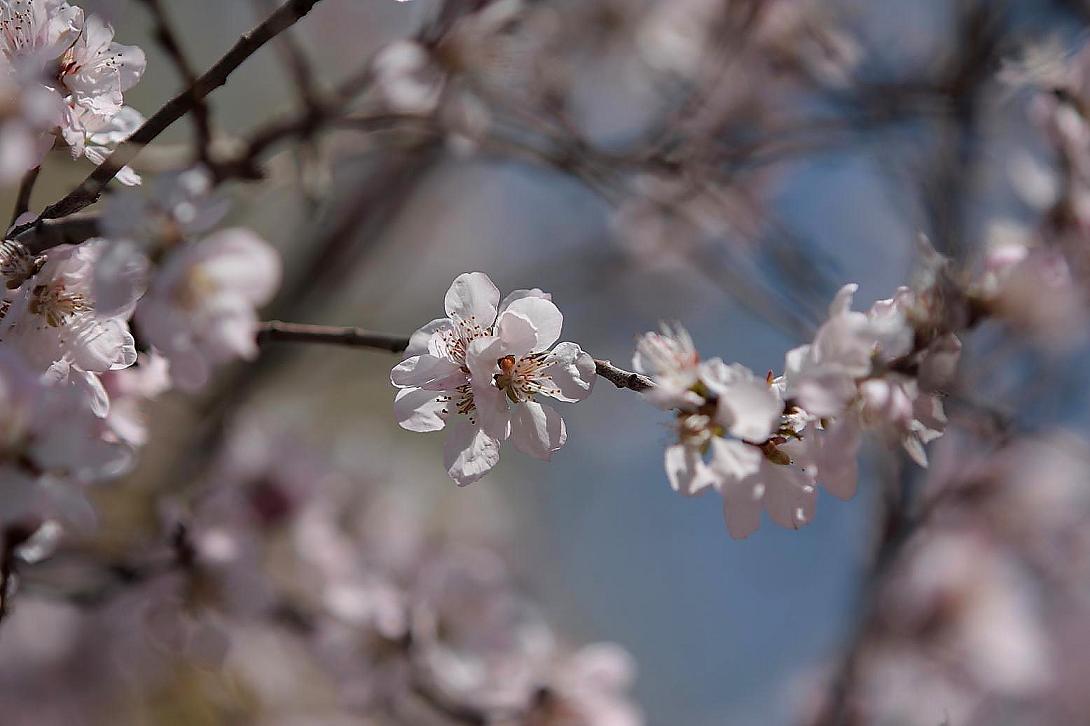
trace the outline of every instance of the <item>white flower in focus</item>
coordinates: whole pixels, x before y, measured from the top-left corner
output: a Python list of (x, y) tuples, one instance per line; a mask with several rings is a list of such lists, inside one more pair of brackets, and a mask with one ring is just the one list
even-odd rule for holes
[(130, 90), (141, 78), (146, 68), (146, 57), (139, 47), (123, 45), (113, 42), (114, 29), (95, 14), (86, 17), (82, 29), (74, 43), (65, 50), (60, 62), (58, 79), (70, 95), (70, 104), (84, 110), (105, 121), (113, 117), (123, 108), (123, 92)]
[(552, 301), (534, 294), (510, 301), (497, 318), (494, 337), (478, 339), (469, 346), (467, 359), (480, 422), (485, 432), (501, 441), (509, 437), (517, 449), (537, 458), (546, 460), (566, 442), (566, 428), (562, 418), (553, 408), (534, 399), (539, 395), (565, 402), (578, 402), (590, 395), (596, 376), (595, 364), (591, 356), (574, 343), (564, 342), (549, 350), (560, 336), (563, 317)]
[(596, 374), (593, 359), (573, 343), (562, 343), (551, 351), (547, 350), (560, 335), (562, 317), (547, 295), (538, 289), (514, 291), (501, 302), (499, 290), (483, 272), (459, 275), (447, 293), (444, 306), (448, 316), (431, 322), (412, 335), (406, 359), (391, 371), (391, 382), (400, 389), (395, 399), (395, 413), (402, 428), (419, 432), (442, 430), (450, 422), (445, 452), (445, 464), (451, 477), (461, 486), (478, 480), (498, 463), (500, 443), (509, 436), (519, 449), (543, 459), (562, 446), (566, 437), (563, 421), (554, 410), (533, 400), (538, 394), (569, 402), (583, 400), (590, 392)]
[(281, 264), (278, 255), (266, 242), (248, 230), (235, 228), (220, 231), (198, 242), (188, 244), (172, 252), (156, 275), (147, 294), (136, 308), (136, 323), (143, 337), (170, 361), (170, 375), (184, 390), (197, 390), (207, 383), (212, 367), (237, 358), (252, 359), (258, 352), (255, 336), (258, 308), (271, 300), (281, 281)]
[(51, 250), (43, 268), (17, 290), (9, 310), (0, 323), (0, 340), (21, 352), (29, 362), (43, 372), (58, 362), (64, 362), (83, 375), (117, 370), (128, 367), (136, 361), (135, 344), (127, 323), (142, 288), (135, 284), (121, 285), (113, 291), (115, 298), (109, 308), (99, 309), (93, 281), (94, 269), (109, 244), (106, 240), (95, 239), (78, 246), (63, 246)]

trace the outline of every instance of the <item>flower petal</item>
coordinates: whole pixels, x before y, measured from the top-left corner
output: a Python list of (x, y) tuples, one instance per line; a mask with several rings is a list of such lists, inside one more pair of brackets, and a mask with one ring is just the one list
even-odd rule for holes
[(417, 388), (400, 389), (395, 396), (394, 409), (395, 416), (400, 426), (408, 431), (421, 432), (428, 432), (440, 430), (445, 427), (444, 410), (447, 404), (439, 393)]
[(703, 460), (699, 451), (692, 447), (681, 444), (676, 444), (666, 448), (665, 455), (665, 469), (671, 486), (674, 490), (687, 496), (694, 496), (702, 493), (715, 482), (715, 475)]
[(538, 459), (549, 460), (552, 454), (563, 446), (566, 440), (566, 428), (562, 418), (552, 407), (530, 401), (515, 406), (512, 411), (511, 422), (511, 442), (521, 451)]
[(464, 371), (455, 363), (430, 355), (419, 355), (407, 359), (392, 369), (390, 379), (393, 386), (402, 387), (422, 388), (433, 391), (450, 391), (467, 382)]
[(465, 320), (473, 319), (484, 328), (490, 326), (495, 322), (500, 298), (499, 291), (487, 275), (479, 272), (462, 274), (454, 280), (445, 297), (445, 311), (449, 317), (458, 317)]
[(590, 394), (597, 376), (594, 359), (575, 343), (565, 342), (556, 346), (549, 357), (552, 362), (542, 372), (550, 378), (555, 386), (554, 391), (543, 391), (544, 394), (565, 402), (576, 402), (586, 399)]
[[(507, 352), (521, 354), (546, 350), (558, 340), (562, 329), (563, 317), (556, 305), (549, 300), (537, 297), (527, 297), (512, 302), (499, 318), (497, 322), (497, 334), (512, 346)], [(533, 338), (529, 336), (526, 329), (527, 322), (532, 330)]]
[(547, 300), (551, 300), (551, 295), (537, 288), (531, 289), (522, 289), (513, 291), (506, 296), (500, 304), (499, 311), (502, 314), (514, 301), (530, 297), (542, 298)]
[(405, 351), (406, 356), (411, 356), (422, 355), (429, 352), (429, 342), (434, 334), (441, 331), (453, 329), (449, 318), (440, 318), (430, 322), (413, 333), (408, 346)]
[(500, 442), (489, 436), (478, 427), (473, 425), (463, 417), (459, 417), (449, 425), (444, 448), (444, 463), (451, 478), (460, 486), (465, 486), (478, 480), (490, 471), (499, 461)]

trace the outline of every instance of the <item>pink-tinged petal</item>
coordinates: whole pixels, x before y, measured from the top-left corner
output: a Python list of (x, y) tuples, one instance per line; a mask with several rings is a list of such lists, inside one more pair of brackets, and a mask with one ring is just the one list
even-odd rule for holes
[(727, 366), (714, 359), (702, 365), (702, 377), (706, 384), (718, 397), (718, 417), (721, 423), (734, 436), (756, 443), (764, 442), (776, 428), (783, 411), (783, 404), (777, 392), (762, 378), (758, 378), (748, 369), (740, 365)]
[[(547, 299), (538, 297), (525, 297), (511, 303), (497, 321), (497, 331), (499, 336), (506, 339), (504, 322), (513, 317), (529, 322), (533, 329), (535, 339), (529, 351), (534, 352), (547, 350), (559, 339), (563, 324), (563, 316), (554, 303)], [(515, 329), (521, 334), (522, 324)]]
[(854, 497), (857, 488), (858, 470), (857, 456), (861, 443), (861, 433), (858, 421), (855, 416), (847, 415), (831, 423), (825, 430), (811, 432), (814, 462), (819, 483), (831, 494), (842, 500), (848, 500)]
[(665, 467), (668, 479), (673, 490), (687, 496), (694, 496), (702, 493), (715, 483), (715, 475), (703, 460), (699, 450), (680, 444), (668, 446), (665, 452)]
[(597, 375), (594, 359), (575, 343), (566, 342), (558, 344), (549, 357), (553, 362), (543, 370), (544, 375), (548, 376), (555, 386), (555, 391), (542, 391), (547, 395), (564, 402), (577, 402), (585, 399), (591, 394)]
[(511, 418), (511, 442), (521, 451), (538, 459), (549, 460), (553, 454), (563, 446), (566, 440), (566, 427), (560, 415), (550, 407), (531, 401), (513, 407)]
[(488, 387), (474, 390), (474, 400), (478, 424), (488, 435), (501, 441), (507, 440), (511, 432), (511, 420), (512, 414), (506, 394), (495, 387)]
[(465, 486), (478, 480), (490, 471), (499, 461), (500, 442), (489, 436), (478, 427), (471, 424), (462, 416), (450, 422), (444, 448), (444, 463), (451, 478), (460, 486)]
[(513, 355), (520, 358), (529, 354), (534, 350), (538, 340), (537, 332), (532, 322), (526, 317), (506, 310), (499, 318), (496, 325), (496, 337), (504, 343), (500, 355)]
[(249, 230), (241, 228), (228, 228), (212, 234), (194, 248), (188, 248), (183, 254), (189, 254), (188, 261), (200, 263), (203, 275), (220, 290), (229, 290), (234, 294), (243, 296), (247, 301), (256, 306), (264, 305), (272, 298), (279, 286), (281, 278), (281, 262), (278, 254), (267, 242)]
[(767, 463), (762, 469), (760, 477), (765, 487), (764, 498), (765, 507), (773, 521), (786, 528), (799, 529), (812, 520), (816, 503), (816, 489), (810, 477), (799, 467), (792, 465), (782, 465)]
[(763, 458), (763, 454), (759, 448), (739, 441), (717, 438), (712, 440), (712, 458), (711, 465), (714, 471), (718, 473), (719, 477), (727, 481), (739, 481), (756, 475), (760, 470)]
[(434, 351), (430, 351), (429, 344), (435, 333), (452, 329), (452, 325), (449, 318), (440, 318), (430, 322), (413, 333), (408, 346), (405, 351), (405, 356), (411, 356), (422, 355), (429, 352), (435, 354)]
[(395, 417), (401, 427), (409, 431), (418, 432), (429, 432), (441, 430), (445, 427), (444, 411), (448, 404), (438, 392), (414, 388), (400, 389), (395, 396), (394, 409)]
[(724, 520), (730, 536), (734, 539), (745, 539), (759, 529), (761, 517), (763, 491), (753, 478), (726, 483), (722, 488)]
[(63, 347), (73, 363), (88, 371), (103, 372), (126, 368), (136, 363), (137, 355), (134, 339), (125, 323), (117, 319), (98, 320), (92, 313), (79, 313), (68, 321), (63, 331)]
[(551, 295), (539, 289), (535, 288), (533, 289), (526, 289), (516, 290), (507, 295), (500, 304), (498, 309), (501, 314), (514, 302), (521, 299), (531, 297), (542, 298), (547, 300), (551, 300)]
[(499, 372), (498, 361), (504, 354), (502, 341), (495, 337), (484, 337), (472, 341), (466, 350), (466, 364), (470, 372), (470, 381), (476, 389), (493, 387), (494, 375)]
[(402, 388), (421, 388), (433, 391), (450, 391), (466, 383), (466, 378), (463, 370), (453, 362), (429, 355), (421, 355), (406, 359), (392, 369), (390, 379), (393, 385)]
[(454, 280), (445, 297), (445, 311), (449, 317), (456, 317), (466, 320), (472, 319), (484, 328), (490, 326), (495, 322), (500, 298), (499, 291), (487, 275), (479, 272), (462, 274)]
[(829, 307), (829, 317), (834, 317), (851, 312), (854, 295), (858, 290), (859, 285), (854, 283), (850, 283), (843, 286), (837, 293)]

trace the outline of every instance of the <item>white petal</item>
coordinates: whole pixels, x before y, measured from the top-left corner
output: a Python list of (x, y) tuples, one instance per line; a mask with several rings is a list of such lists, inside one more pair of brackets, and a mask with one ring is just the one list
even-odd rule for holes
[(566, 427), (560, 415), (551, 407), (531, 401), (515, 406), (512, 411), (511, 422), (511, 442), (521, 451), (531, 456), (544, 460), (549, 460), (552, 454), (563, 446), (566, 440)]
[(444, 462), (450, 476), (460, 486), (465, 486), (478, 480), (490, 471), (499, 461), (500, 442), (490, 437), (463, 417), (459, 416), (457, 420), (451, 421), (444, 447)]
[(431, 355), (419, 355), (407, 359), (392, 369), (390, 378), (393, 385), (399, 387), (423, 388), (434, 391), (452, 391), (467, 381), (463, 370), (454, 363)]
[(513, 291), (505, 297), (499, 306), (499, 312), (501, 313), (509, 307), (514, 302), (523, 298), (532, 297), (542, 298), (547, 300), (551, 300), (551, 295), (539, 289), (536, 288), (532, 289), (523, 289)]
[(764, 379), (756, 377), (750, 370), (741, 365), (712, 367), (706, 365), (703, 374), (706, 385), (719, 396), (719, 419), (732, 435), (756, 443), (764, 442), (776, 428), (783, 410), (783, 404), (778, 394)]
[(777, 524), (790, 529), (799, 529), (812, 519), (816, 502), (816, 490), (807, 474), (800, 468), (794, 465), (781, 465), (766, 463), (760, 475), (765, 488), (764, 502), (769, 515)]
[(575, 343), (566, 342), (558, 344), (551, 353), (550, 360), (555, 361), (543, 370), (543, 374), (551, 379), (556, 388), (555, 392), (544, 392), (552, 397), (565, 402), (575, 402), (583, 400), (590, 395), (597, 376), (594, 359)]
[(760, 470), (763, 454), (759, 448), (739, 441), (717, 438), (712, 441), (712, 459), (711, 466), (719, 475), (728, 481), (738, 481), (754, 475)]
[(665, 468), (671, 486), (674, 490), (687, 496), (693, 496), (701, 493), (714, 484), (715, 475), (703, 460), (699, 451), (691, 447), (680, 444), (668, 446), (665, 452)]
[(449, 317), (458, 317), (465, 320), (474, 319), (480, 326), (489, 327), (495, 322), (500, 298), (499, 291), (486, 274), (478, 272), (462, 274), (454, 280), (445, 297), (445, 311)]
[(438, 332), (451, 329), (452, 325), (449, 318), (440, 318), (430, 322), (413, 333), (408, 346), (405, 351), (405, 356), (411, 356), (422, 355), (429, 352), (429, 342), (434, 334)]
[(445, 425), (443, 411), (448, 402), (440, 400), (441, 396), (438, 392), (414, 388), (400, 389), (395, 396), (394, 408), (395, 416), (400, 426), (407, 430), (417, 432), (427, 432), (441, 430)]
[(547, 350), (559, 339), (563, 323), (563, 316), (555, 305), (549, 300), (538, 297), (526, 297), (515, 301), (504, 311), (497, 322), (497, 333), (502, 338), (507, 339), (506, 329), (511, 327), (511, 333), (522, 335), (523, 326), (521, 322), (513, 327), (512, 318), (520, 319), (530, 323), (534, 332), (534, 340), (527, 352), (534, 352)]
[(723, 513), (726, 526), (730, 535), (734, 539), (743, 539), (751, 535), (759, 528), (760, 524), (762, 506), (761, 499), (762, 492), (758, 490), (754, 478), (727, 483), (722, 489), (723, 501)]
[(830, 493), (843, 500), (851, 499), (856, 493), (858, 473), (857, 455), (861, 444), (859, 422), (854, 416), (846, 415), (833, 423), (823, 431), (810, 432), (816, 451), (814, 455), (818, 481)]

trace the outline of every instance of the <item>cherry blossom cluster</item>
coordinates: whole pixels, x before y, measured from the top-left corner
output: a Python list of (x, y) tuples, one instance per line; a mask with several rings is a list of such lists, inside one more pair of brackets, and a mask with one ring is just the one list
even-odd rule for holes
[(498, 463), (501, 443), (509, 439), (518, 450), (545, 461), (563, 446), (567, 437), (564, 421), (554, 408), (537, 400), (541, 396), (564, 402), (578, 402), (590, 395), (597, 374), (594, 359), (573, 342), (558, 343), (564, 318), (548, 294), (538, 289), (517, 290), (503, 298), (488, 276), (480, 272), (463, 274), (454, 281), (444, 298), (446, 317), (432, 321), (412, 335), (405, 360), (391, 371), (391, 382), (399, 389), (395, 399), (395, 414), (400, 425), (409, 431), (426, 432), (448, 428), (443, 460), (450, 476), (461, 486), (477, 481)]
[(847, 285), (839, 291), (813, 341), (787, 353), (783, 376), (759, 376), (739, 364), (728, 365), (718, 358), (701, 360), (687, 331), (676, 325), (642, 336), (633, 360), (636, 370), (653, 378), (656, 386), (644, 395), (658, 407), (675, 412), (677, 442), (667, 447), (664, 465), (673, 490), (692, 496), (713, 488), (721, 494), (726, 525), (732, 537), (745, 538), (759, 527), (762, 509), (780, 526), (797, 529), (812, 520), (819, 485), (841, 500), (853, 497), (857, 486), (857, 458), (863, 429), (873, 429), (900, 443), (919, 464), (927, 465), (924, 445), (942, 434), (946, 422), (940, 391), (954, 376), (961, 346), (955, 334), (928, 335), (933, 316), (927, 295), (902, 287), (893, 298), (876, 302), (867, 313), (851, 310), (856, 285)]
[[(122, 474), (146, 438), (140, 403), (174, 386), (192, 392), (205, 384), (214, 365), (256, 355), (256, 308), (270, 300), (280, 281), (280, 262), (275, 252), (252, 232), (242, 229), (212, 230), (222, 217), (225, 206), (211, 195), (208, 173), (193, 170), (159, 177), (147, 190), (123, 190), (107, 200), (100, 225), (102, 235), (78, 245), (61, 245), (33, 260), (19, 243), (5, 242), (3, 270), (8, 284), (0, 316), (0, 378), (9, 403), (1, 416), (6, 434), (0, 460), (12, 474), (0, 517), (6, 522), (32, 515), (91, 518), (83, 499), (86, 484)], [(132, 329), (140, 333), (140, 352)]]
[[(341, 471), (300, 441), (298, 434), (274, 433), (253, 417), (244, 417), (230, 430), (224, 451), (193, 496), (160, 495), (162, 540), (128, 548), (126, 559), (103, 568), (90, 561), (70, 598), (94, 604), (84, 610), (25, 591), (11, 617), (0, 659), (0, 682), (40, 683), (76, 664), (101, 663), (87, 678), (37, 712), (33, 690), (24, 699), (14, 689), (4, 701), (9, 716), (34, 712), (41, 724), (64, 723), (63, 711), (74, 708), (85, 714), (117, 714), (127, 699), (177, 686), (179, 663), (196, 664), (212, 694), (217, 683), (242, 684), (248, 696), (227, 708), (235, 719), (245, 713), (255, 722), (312, 722), (318, 715), (304, 693), (333, 692), (322, 714), (349, 722), (458, 724), (462, 723), (637, 726), (644, 721), (627, 694), (636, 672), (632, 657), (617, 645), (601, 642), (574, 648), (546, 621), (537, 605), (518, 587), (516, 573), (499, 553), (507, 540), (493, 518), (490, 529), (474, 511), (440, 517), (406, 496), (401, 474), (396, 482), (372, 469), (370, 452)], [(22, 656), (42, 643), (37, 622), (56, 622), (62, 644), (28, 663)], [(78, 548), (63, 546), (34, 555), (61, 563), (84, 556)], [(117, 572), (127, 573), (127, 585), (117, 588)]]
[[(44, 156), (59, 140), (68, 146), (73, 158), (85, 157), (99, 165), (111, 150), (139, 127), (144, 120), (138, 112), (124, 104), (123, 94), (139, 81), (147, 65), (141, 48), (114, 43), (113, 30), (104, 20), (62, 0), (1, 0), (0, 5), (0, 97), (4, 98), (0, 115), (0, 181), (11, 182), (41, 164)], [(127, 184), (139, 184), (139, 177), (130, 169), (122, 170), (117, 179)]]

